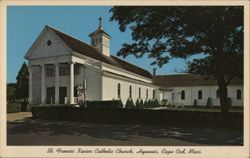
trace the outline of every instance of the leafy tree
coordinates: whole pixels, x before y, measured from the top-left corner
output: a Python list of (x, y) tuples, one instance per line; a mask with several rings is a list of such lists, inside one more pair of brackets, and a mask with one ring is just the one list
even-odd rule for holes
[(224, 113), (228, 112), (227, 99), (227, 86), (234, 77), (243, 78), (243, 7), (239, 6), (186, 6), (154, 7), (149, 6), (145, 7), (117, 6), (110, 10), (113, 14), (110, 20), (118, 22), (120, 31), (124, 32), (128, 26), (132, 31), (132, 35), (133, 43), (124, 43), (122, 48), (119, 50), (118, 55), (125, 57), (131, 54), (137, 57), (141, 57), (148, 53), (148, 57), (154, 59), (153, 65), (154, 64), (161, 66), (165, 64), (172, 58), (180, 57), (185, 59), (193, 55), (202, 54), (203, 58), (195, 59), (188, 63), (188, 73), (200, 74), (207, 78), (211, 78), (216, 79), (219, 87), (221, 111)]
[(10, 83), (8, 84), (7, 85), (7, 101), (14, 101), (16, 97), (16, 84), (14, 83)]
[(16, 98), (19, 99), (25, 99), (23, 100), (27, 101), (29, 89), (29, 76), (28, 67), (26, 63), (24, 62), (22, 65), (21, 69), (20, 69), (16, 78), (17, 81), (16, 86)]

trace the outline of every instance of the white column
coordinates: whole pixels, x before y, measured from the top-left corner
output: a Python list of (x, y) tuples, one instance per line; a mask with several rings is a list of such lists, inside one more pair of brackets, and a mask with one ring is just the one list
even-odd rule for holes
[(59, 63), (55, 63), (55, 104), (59, 104)]
[(70, 62), (70, 73), (69, 88), (69, 102), (70, 104), (74, 104), (74, 63), (72, 62)]
[(32, 83), (32, 67), (30, 64), (29, 69), (29, 104), (33, 105), (32, 104), (32, 93), (33, 95), (32, 90), (32, 86), (33, 88)]
[(43, 63), (41, 66), (42, 71), (41, 82), (41, 104), (45, 105), (44, 104), (46, 103), (46, 99), (45, 94), (46, 96), (45, 88), (46, 90), (45, 83), (45, 66)]

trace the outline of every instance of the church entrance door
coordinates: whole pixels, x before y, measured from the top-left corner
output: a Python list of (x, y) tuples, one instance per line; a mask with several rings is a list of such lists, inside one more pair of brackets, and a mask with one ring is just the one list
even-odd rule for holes
[(67, 97), (67, 87), (59, 87), (59, 104), (65, 104), (65, 97)]
[(47, 87), (47, 90), (46, 95), (47, 93), (46, 100), (46, 104), (54, 104), (55, 100), (55, 87)]

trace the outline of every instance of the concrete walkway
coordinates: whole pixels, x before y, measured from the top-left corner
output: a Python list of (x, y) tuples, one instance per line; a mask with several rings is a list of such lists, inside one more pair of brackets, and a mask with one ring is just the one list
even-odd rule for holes
[(24, 120), (26, 118), (31, 118), (32, 117), (32, 113), (30, 112), (20, 112), (18, 113), (11, 113), (7, 114), (7, 121), (13, 121)]

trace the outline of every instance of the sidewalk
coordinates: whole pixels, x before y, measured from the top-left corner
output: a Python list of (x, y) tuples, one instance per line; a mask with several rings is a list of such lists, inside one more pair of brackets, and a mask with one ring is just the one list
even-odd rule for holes
[(32, 113), (30, 112), (20, 112), (18, 113), (11, 113), (7, 114), (7, 121), (9, 122), (10, 120), (10, 122), (14, 121), (23, 120), (23, 119), (32, 117)]

